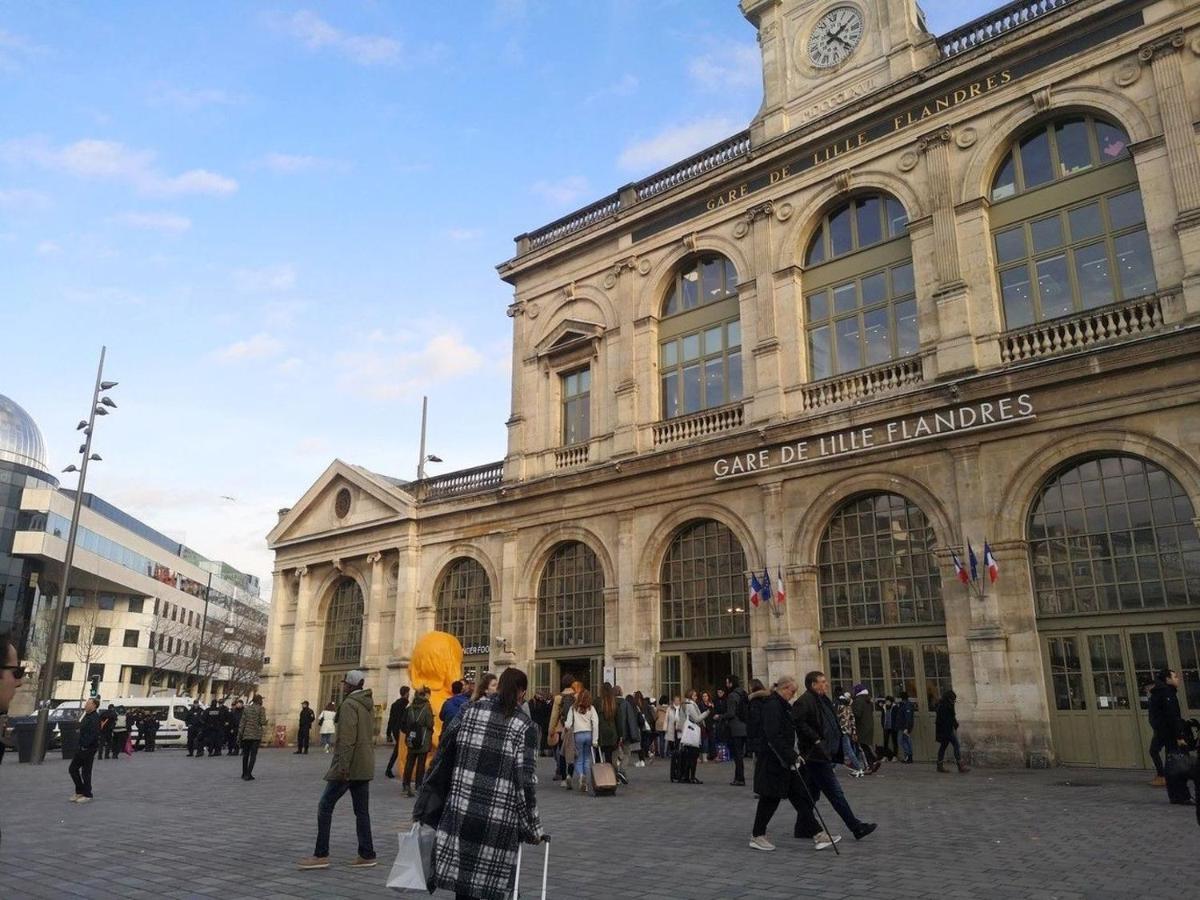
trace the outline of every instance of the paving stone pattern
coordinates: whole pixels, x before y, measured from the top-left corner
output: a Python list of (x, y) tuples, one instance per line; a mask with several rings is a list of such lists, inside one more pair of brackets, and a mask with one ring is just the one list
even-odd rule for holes
[[(542, 760), (539, 802), (545, 827), (553, 835), (549, 897), (589, 900), (783, 900), (793, 898), (1114, 898), (1198, 896), (1196, 867), (1200, 841), (1194, 810), (1166, 805), (1165, 791), (1148, 786), (1146, 773), (1090, 770), (976, 770), (967, 775), (937, 774), (929, 764), (886, 766), (876, 778), (841, 780), (859, 817), (879, 823), (879, 832), (856, 843), (824, 802), (821, 807), (832, 830), (845, 834), (840, 858), (792, 838), (790, 807), (781, 807), (769, 833), (780, 849), (770, 855), (746, 847), (755, 805), (749, 788), (730, 788), (731, 765), (710, 763), (699, 768), (700, 786), (670, 784), (665, 763), (629, 771), (633, 784), (610, 799), (584, 796), (551, 783), (551, 761)], [(95, 763), (95, 802), (79, 807), (67, 801), (72, 792), (66, 761), (49, 760), (43, 766), (18, 765), (12, 753), (0, 768), (0, 895), (6, 900), (33, 898), (344, 898), (429, 895), (388, 891), (384, 886), (401, 829), (407, 829), (411, 805), (396, 782), (381, 777), (386, 757), (381, 747), (370, 803), (379, 867), (360, 871), (344, 867), (356, 849), (350, 797), (345, 796), (334, 813), (331, 870), (300, 872), (294, 861), (312, 852), (317, 804), (327, 759), (319, 750), (303, 758), (281, 749), (260, 752), (255, 782), (242, 782), (237, 758), (189, 759), (178, 749)], [(521, 879), (524, 900), (539, 896), (542, 850), (528, 847)]]

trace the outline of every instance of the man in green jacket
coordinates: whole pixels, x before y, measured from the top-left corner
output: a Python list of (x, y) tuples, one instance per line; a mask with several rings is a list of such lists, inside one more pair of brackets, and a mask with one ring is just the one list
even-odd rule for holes
[(300, 869), (321, 869), (329, 867), (329, 840), (333, 809), (340, 798), (349, 790), (357, 825), (358, 856), (349, 864), (354, 867), (372, 867), (378, 864), (373, 845), (369, 812), (369, 785), (374, 773), (374, 724), (372, 691), (364, 690), (365, 672), (354, 670), (346, 674), (343, 685), (346, 695), (338, 709), (335, 721), (336, 728), (332, 762), (325, 778), (327, 785), (318, 806), (318, 833), (314, 854), (298, 863)]
[(242, 781), (254, 780), (253, 771), (256, 760), (258, 748), (264, 736), (267, 720), (261, 695), (255, 694), (252, 699), (251, 705), (243, 710), (239, 722), (237, 738), (242, 750)]

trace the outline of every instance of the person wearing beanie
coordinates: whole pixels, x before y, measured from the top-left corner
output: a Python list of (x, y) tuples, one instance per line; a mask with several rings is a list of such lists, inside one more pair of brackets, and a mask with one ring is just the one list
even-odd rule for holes
[(875, 733), (874, 708), (869, 689), (865, 684), (859, 683), (854, 686), (854, 697), (851, 703), (851, 710), (854, 718), (857, 737), (859, 755), (863, 759), (868, 774), (874, 774), (880, 767), (881, 763), (875, 751), (874, 737)]

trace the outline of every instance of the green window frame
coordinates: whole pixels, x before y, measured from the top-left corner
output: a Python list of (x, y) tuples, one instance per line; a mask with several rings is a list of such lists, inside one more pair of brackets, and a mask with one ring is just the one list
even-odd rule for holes
[(562, 441), (564, 446), (585, 443), (590, 439), (590, 396), (591, 374), (589, 366), (560, 375), (562, 398)]
[(1104, 119), (1090, 115), (1073, 115), (1042, 122), (1026, 131), (1013, 141), (1001, 162), (994, 177), (990, 196), (994, 204), (1053, 183), (1128, 157), (1129, 137), (1121, 127)]
[(730, 259), (715, 253), (700, 253), (686, 260), (677, 272), (662, 308), (663, 316), (659, 331), (659, 365), (661, 418), (669, 419), (735, 403), (743, 398), (742, 347), (736, 271)]
[(725, 524), (712, 520), (700, 520), (687, 524), (677, 532), (668, 549), (661, 569), (661, 632), (663, 642), (723, 638), (745, 638), (749, 636), (748, 594), (745, 555), (739, 540)]
[(462, 557), (451, 562), (445, 569), (438, 585), (435, 604), (435, 629), (454, 635), (461, 643), (466, 657), (487, 658), (490, 652), (491, 594), (490, 581), (484, 568), (476, 559)]
[(365, 606), (362, 590), (353, 578), (343, 578), (338, 585), (327, 612), (322, 657), (322, 666), (356, 667), (361, 658)]
[(804, 311), (810, 381), (818, 381), (919, 353), (918, 313), (911, 246), (907, 231), (907, 215), (902, 204), (891, 195), (876, 193), (853, 198), (826, 214), (808, 246), (804, 276)]
[(538, 650), (584, 647), (602, 647), (604, 643), (604, 574), (595, 551), (577, 540), (558, 545), (544, 566), (539, 580), (537, 618)]
[(1180, 482), (1164, 469), (1143, 458), (1131, 455), (1107, 455), (1070, 462), (1048, 478), (1031, 510), (1027, 527), (1034, 590), (1039, 617), (1200, 606), (1200, 542), (1192, 502)]

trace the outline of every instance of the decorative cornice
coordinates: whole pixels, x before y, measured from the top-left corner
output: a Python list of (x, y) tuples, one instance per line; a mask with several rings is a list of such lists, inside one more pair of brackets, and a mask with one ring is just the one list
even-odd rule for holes
[(632, 255), (624, 259), (616, 261), (603, 278), (603, 286), (607, 289), (614, 287), (624, 271), (637, 271), (643, 275), (649, 274), (652, 266), (648, 259), (639, 259), (637, 255)]
[[(750, 207), (740, 216), (735, 225), (733, 231), (734, 236), (739, 239), (744, 238), (750, 231), (755, 221), (760, 218), (772, 217), (776, 211), (775, 201), (767, 200), (763, 202)], [(790, 217), (790, 208), (788, 214)]]
[(953, 130), (948, 126), (922, 136), (917, 139), (917, 148), (920, 153), (926, 154), (937, 147), (947, 144), (953, 139)]
[(1138, 59), (1143, 64), (1149, 64), (1157, 57), (1166, 56), (1176, 52), (1185, 46), (1186, 42), (1185, 32), (1181, 29), (1160, 37), (1142, 46), (1138, 52)]

